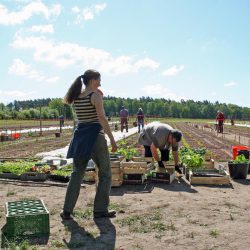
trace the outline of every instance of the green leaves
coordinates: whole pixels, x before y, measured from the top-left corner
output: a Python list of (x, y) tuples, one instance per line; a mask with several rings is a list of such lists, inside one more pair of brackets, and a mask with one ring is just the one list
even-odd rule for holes
[(9, 172), (17, 175), (21, 175), (21, 174), (29, 171), (30, 169), (34, 164), (34, 162), (22, 161), (10, 162), (6, 161), (0, 165), (0, 173), (7, 173)]
[(127, 146), (127, 147), (122, 148), (118, 149), (118, 151), (117, 152), (123, 155), (124, 155), (127, 160), (131, 160), (131, 158), (135, 156), (139, 156), (139, 152), (135, 148)]
[(231, 162), (234, 164), (245, 163), (250, 163), (250, 161), (247, 159), (246, 159), (244, 155), (239, 155), (235, 157), (237, 158)]
[(180, 159), (181, 161), (187, 168), (192, 169), (202, 169), (203, 167), (203, 163), (204, 161), (203, 156), (206, 152), (206, 148), (194, 149), (184, 147), (183, 149), (180, 149)]

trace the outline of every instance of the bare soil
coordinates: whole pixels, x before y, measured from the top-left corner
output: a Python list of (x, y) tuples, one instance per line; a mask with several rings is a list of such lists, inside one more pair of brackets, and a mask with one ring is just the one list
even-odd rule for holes
[(176, 180), (171, 184), (125, 185), (111, 189), (111, 207), (117, 211), (117, 217), (112, 219), (92, 219), (92, 206), (95, 193), (95, 184), (84, 184), (81, 191), (75, 210), (75, 216), (73, 221), (62, 222), (59, 215), (65, 197), (66, 186), (55, 186), (51, 183), (8, 183), (2, 180), (0, 182), (0, 222), (1, 228), (5, 223), (4, 203), (7, 201), (36, 198), (43, 199), (50, 213), (50, 228), (51, 232), (48, 241), (45, 245), (34, 245), (35, 249), (162, 249), (179, 250), (188, 249), (205, 250), (209, 249), (232, 250), (241, 250), (249, 249), (250, 239), (250, 198), (249, 193), (250, 177), (248, 174), (248, 180), (232, 181), (232, 186), (190, 186), (182, 179)]
[[(110, 197), (111, 201), (110, 208), (117, 210), (117, 217), (112, 219), (102, 219), (92, 220), (92, 210), (95, 191), (95, 184), (83, 184), (79, 198), (75, 208), (75, 216), (73, 221), (62, 222), (59, 214), (63, 205), (67, 185), (49, 182), (39, 183), (9, 182), (0, 179), (0, 227), (2, 228), (6, 222), (4, 205), (6, 201), (11, 201), (23, 199), (43, 199), (50, 213), (50, 236), (40, 246), (36, 242), (30, 249), (120, 249), (138, 249), (201, 250), (244, 250), (249, 249), (250, 241), (250, 197), (249, 193), (250, 181), (250, 174), (246, 180), (232, 181), (232, 185), (226, 186), (190, 186), (184, 178), (176, 179), (170, 185), (162, 184), (126, 185), (111, 189)], [(72, 132), (65, 133), (59, 138), (55, 138), (54, 134), (50, 134), (36, 138), (28, 138), (24, 141), (14, 141), (9, 149), (4, 147), (7, 143), (1, 144), (0, 157), (12, 156), (17, 158), (33, 156), (37, 153), (47, 151), (66, 146), (71, 138)], [(182, 126), (183, 131), (192, 138), (194, 146), (210, 145), (210, 149), (217, 153), (218, 157), (224, 152), (223, 158), (229, 159), (231, 154), (231, 146), (234, 142), (219, 136), (214, 140), (215, 136), (208, 131)], [(211, 142), (218, 142), (218, 146), (211, 146)]]

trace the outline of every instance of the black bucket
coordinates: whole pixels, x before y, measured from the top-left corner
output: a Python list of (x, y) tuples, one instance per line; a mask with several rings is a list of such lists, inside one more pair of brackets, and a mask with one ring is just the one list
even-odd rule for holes
[(236, 179), (246, 179), (247, 177), (249, 167), (249, 163), (239, 163), (235, 164), (235, 163), (230, 162), (228, 163), (229, 171), (231, 178)]

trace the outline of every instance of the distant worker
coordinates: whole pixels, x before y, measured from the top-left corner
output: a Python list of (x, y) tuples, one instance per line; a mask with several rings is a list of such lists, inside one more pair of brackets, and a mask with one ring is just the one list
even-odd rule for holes
[(62, 114), (60, 117), (59, 115), (60, 127), (64, 127), (64, 116)]
[[(142, 131), (139, 136), (138, 142), (144, 146), (145, 152), (145, 157), (153, 157), (157, 161), (160, 168), (164, 168), (163, 161), (169, 161), (169, 157), (170, 147), (172, 147), (172, 152), (175, 166), (175, 170), (180, 174), (182, 174), (179, 164), (178, 151), (179, 146), (178, 144), (181, 140), (182, 134), (179, 130), (173, 129), (170, 125), (158, 122), (152, 122), (145, 126), (145, 127)], [(159, 149), (161, 153), (161, 160), (158, 154), (157, 149)]]
[(223, 133), (223, 125), (225, 120), (225, 116), (224, 116), (223, 112), (222, 112), (218, 110), (217, 113), (216, 120), (217, 128), (217, 132), (219, 133)]
[(231, 125), (234, 126), (235, 124), (234, 120), (235, 119), (231, 118)]
[(138, 133), (140, 133), (141, 129), (145, 128), (144, 127), (144, 114), (142, 108), (139, 108), (137, 114), (137, 119)]
[(128, 118), (129, 114), (127, 108), (126, 110), (124, 106), (120, 107), (122, 108), (120, 111), (120, 116), (121, 128), (121, 132), (123, 132), (124, 127), (126, 128), (126, 132), (128, 132)]

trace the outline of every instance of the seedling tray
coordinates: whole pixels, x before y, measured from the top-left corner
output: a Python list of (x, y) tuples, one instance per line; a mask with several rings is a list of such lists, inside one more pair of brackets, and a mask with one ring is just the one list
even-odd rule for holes
[(0, 178), (7, 179), (20, 179), (20, 175), (18, 175), (11, 173), (0, 173)]
[(48, 175), (44, 173), (34, 172), (27, 172), (22, 174), (21, 173), (20, 179), (23, 181), (45, 181), (48, 177)]
[(192, 170), (194, 171), (189, 170), (189, 180), (190, 184), (195, 184), (214, 185), (229, 185), (230, 183), (230, 177), (228, 173), (225, 170), (209, 169), (201, 170)]

